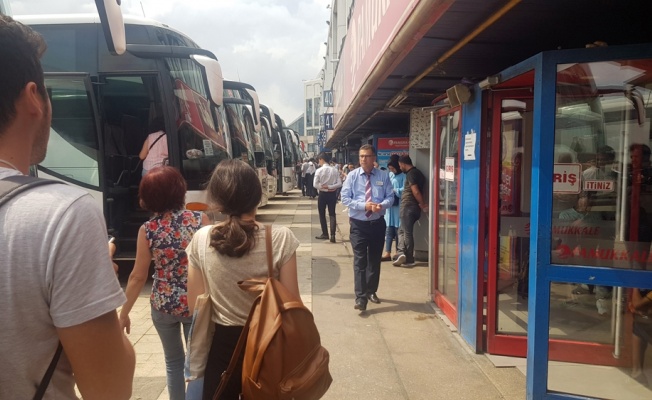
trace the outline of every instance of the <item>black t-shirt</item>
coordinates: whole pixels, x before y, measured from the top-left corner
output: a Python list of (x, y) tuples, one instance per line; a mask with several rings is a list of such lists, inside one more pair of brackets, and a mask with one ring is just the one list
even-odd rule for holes
[(418, 206), (418, 203), (412, 192), (411, 187), (413, 185), (417, 185), (421, 194), (423, 199), (425, 182), (426, 181), (425, 177), (416, 167), (412, 167), (410, 170), (405, 173), (406, 174), (404, 188), (401, 199), (401, 205), (405, 207), (408, 206)]

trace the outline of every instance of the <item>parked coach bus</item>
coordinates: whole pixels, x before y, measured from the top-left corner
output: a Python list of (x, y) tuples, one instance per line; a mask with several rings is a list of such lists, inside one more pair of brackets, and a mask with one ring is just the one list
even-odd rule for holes
[(296, 177), (294, 165), (296, 161), (294, 151), (292, 148), (293, 144), (291, 139), (284, 129), (284, 121), (274, 112), (273, 116), (276, 127), (275, 132), (271, 137), (275, 147), (275, 155), (277, 163), (278, 176), (277, 179), (277, 193), (284, 194), (296, 187)]
[(189, 37), (165, 25), (151, 20), (133, 17), (124, 17), (127, 51), (121, 56), (112, 55), (108, 50), (98, 16), (94, 15), (24, 16), (15, 18), (41, 33), (49, 48), (42, 59), (47, 87), (52, 103), (52, 126), (46, 159), (37, 168), (37, 175), (61, 180), (89, 191), (104, 211), (109, 232), (117, 238), (118, 258), (132, 258), (135, 254), (135, 243), (138, 227), (147, 217), (138, 206), (137, 193), (142, 167), (138, 155), (148, 134), (155, 128), (149, 125), (163, 121), (169, 155), (167, 163), (180, 169), (188, 184), (187, 202), (205, 209), (204, 185), (217, 164), (232, 155), (230, 134), (225, 122), (225, 111), (222, 106), (223, 86), (221, 69), (214, 55), (200, 47)]
[[(234, 81), (225, 80), (223, 83), (224, 87), (224, 106), (231, 134), (233, 158), (241, 159), (257, 170), (260, 184), (262, 188), (267, 188), (267, 169), (262, 154), (264, 150), (260, 133), (261, 128), (260, 119), (260, 109), (258, 97), (254, 87), (248, 84)], [(265, 206), (268, 201), (267, 193), (264, 189), (259, 206)]]
[(269, 199), (273, 198), (277, 192), (277, 171), (276, 162), (274, 156), (274, 145), (272, 142), (272, 137), (275, 127), (275, 120), (270, 118), (269, 110), (265, 105), (260, 105), (261, 135), (263, 141), (264, 153), (264, 158), (266, 165), (268, 177), (267, 182), (267, 194)]

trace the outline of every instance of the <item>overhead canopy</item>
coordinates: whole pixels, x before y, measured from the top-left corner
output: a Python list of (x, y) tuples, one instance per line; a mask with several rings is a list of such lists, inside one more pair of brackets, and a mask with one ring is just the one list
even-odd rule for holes
[(445, 94), (446, 90), (459, 83), (472, 84), (481, 80), (542, 51), (561, 49), (582, 48), (597, 41), (606, 42), (609, 46), (652, 42), (652, 24), (648, 18), (652, 13), (652, 0), (475, 0), (437, 1), (421, 0), (421, 7), (428, 3), (432, 14), (428, 26), (416, 26), (406, 23), (402, 29), (413, 31), (412, 47), (396, 56), (389, 71), (372, 71), (370, 75), (382, 76), (382, 80), (367, 79), (350, 104), (342, 113), (326, 146), (333, 148), (374, 133), (407, 133), (410, 108), (430, 106), (435, 98)]

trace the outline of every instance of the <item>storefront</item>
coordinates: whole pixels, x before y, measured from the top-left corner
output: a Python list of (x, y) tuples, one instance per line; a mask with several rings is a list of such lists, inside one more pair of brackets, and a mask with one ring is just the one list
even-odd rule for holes
[[(431, 246), (433, 299), (453, 322), (464, 339), (474, 349), (494, 354), (527, 357), (529, 398), (569, 398), (567, 394), (605, 398), (643, 398), (652, 396), (645, 383), (645, 373), (652, 379), (652, 351), (644, 352), (652, 333), (652, 301), (642, 297), (652, 286), (650, 244), (652, 240), (652, 163), (650, 159), (652, 104), (652, 47), (645, 45), (543, 52), (472, 87), (473, 96), (460, 107), (432, 111)], [(611, 382), (607, 391), (599, 384), (607, 380)]]

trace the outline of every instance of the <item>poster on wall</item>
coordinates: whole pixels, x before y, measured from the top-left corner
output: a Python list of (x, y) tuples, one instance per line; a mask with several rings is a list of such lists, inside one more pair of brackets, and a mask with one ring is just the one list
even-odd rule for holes
[(405, 137), (378, 137), (376, 143), (377, 161), (380, 167), (384, 167), (386, 168), (392, 154), (405, 155), (409, 155), (409, 138)]

